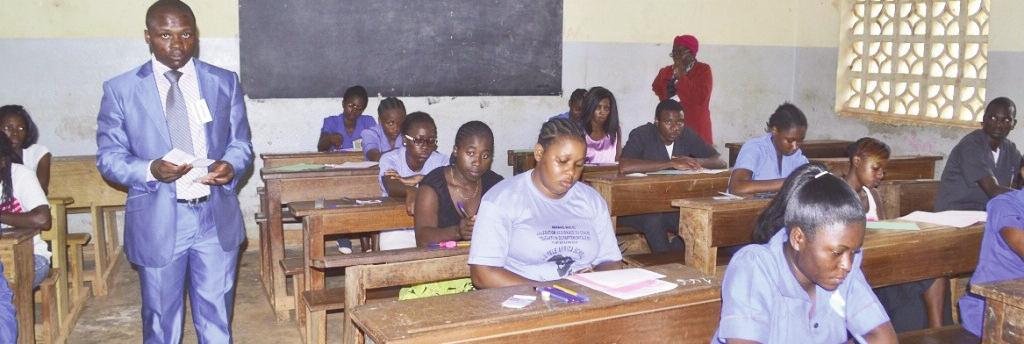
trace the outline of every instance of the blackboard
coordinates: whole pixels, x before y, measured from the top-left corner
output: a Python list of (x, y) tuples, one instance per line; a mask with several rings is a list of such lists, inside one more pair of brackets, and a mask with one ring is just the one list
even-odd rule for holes
[(557, 95), (561, 92), (562, 34), (562, 0), (317, 0), (240, 0), (240, 47), (241, 77), (249, 98), (311, 98), (340, 97), (348, 86), (363, 85), (371, 95), (398, 96)]

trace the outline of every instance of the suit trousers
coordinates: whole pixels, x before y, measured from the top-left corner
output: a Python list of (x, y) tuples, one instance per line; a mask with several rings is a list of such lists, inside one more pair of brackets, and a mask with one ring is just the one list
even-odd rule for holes
[(144, 343), (180, 343), (183, 324), (185, 289), (187, 285), (191, 312), (199, 343), (231, 343), (231, 323), (239, 250), (238, 246), (226, 252), (220, 245), (214, 219), (217, 213), (209, 201), (195, 205), (176, 203), (176, 240), (172, 259), (166, 266), (154, 268), (135, 265), (140, 276), (142, 299), (142, 310)]

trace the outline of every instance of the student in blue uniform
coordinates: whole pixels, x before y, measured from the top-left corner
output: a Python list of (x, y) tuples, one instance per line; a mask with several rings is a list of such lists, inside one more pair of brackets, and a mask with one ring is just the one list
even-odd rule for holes
[(730, 192), (740, 194), (749, 194), (765, 192), (777, 192), (781, 187), (784, 179), (796, 168), (808, 162), (807, 158), (801, 153), (800, 146), (805, 138), (808, 125), (806, 118), (800, 109), (789, 103), (784, 103), (776, 109), (769, 119), (766, 130), (768, 134), (748, 141), (742, 146), (735, 163), (730, 180)]
[[(987, 220), (981, 246), (978, 265), (970, 279), (971, 284), (989, 283), (1007, 280), (1024, 278), (1024, 191), (1016, 190), (999, 195), (987, 204)], [(985, 298), (969, 292), (959, 300), (961, 323), (964, 328), (980, 337), (984, 320)]]
[[(688, 170), (708, 168), (715, 169), (726, 167), (718, 152), (694, 131), (684, 125), (684, 110), (676, 100), (667, 99), (660, 102), (656, 108), (654, 123), (645, 124), (631, 131), (621, 154), (620, 169), (622, 173), (647, 172), (669, 169)], [(660, 213), (618, 217), (619, 225), (632, 227), (643, 231), (650, 250), (655, 253), (673, 250), (681, 251), (684, 245), (680, 237), (673, 233), (678, 233), (679, 221), (679, 212)], [(670, 241), (669, 234), (673, 234)]]
[(557, 119), (555, 118), (567, 119), (578, 122), (581, 120), (583, 109), (583, 103), (587, 90), (582, 88), (578, 88), (572, 92), (568, 104), (568, 111), (551, 117), (548, 119)]
[(317, 146), (319, 152), (335, 151), (354, 148), (357, 141), (361, 141), (361, 133), (366, 129), (371, 128), (377, 124), (371, 116), (363, 115), (368, 99), (367, 91), (361, 86), (354, 86), (346, 89), (343, 98), (343, 113), (324, 118)]
[(534, 157), (537, 161), (536, 168), (498, 183), (483, 197), (474, 227), (468, 263), (474, 285), (478, 288), (493, 288), (556, 280), (581, 271), (615, 269), (620, 267), (622, 258), (616, 240), (607, 205), (595, 189), (578, 182), (583, 170), (586, 146), (583, 129), (571, 120), (553, 119), (543, 125), (534, 150)]
[(379, 161), (382, 155), (402, 145), (401, 128), (406, 115), (406, 110), (402, 101), (393, 97), (389, 97), (382, 100), (378, 107), (378, 124), (370, 128), (363, 130), (361, 134), (364, 157), (367, 161)]
[(765, 212), (776, 212), (767, 219), (779, 218), (778, 212), (782, 210), (785, 227), (769, 229), (774, 232), (767, 243), (746, 246), (734, 255), (726, 271), (722, 285), (722, 309), (720, 322), (712, 343), (846, 343), (851, 335), (859, 343), (895, 343), (897, 339), (889, 320), (865, 279), (860, 267), (862, 258), (860, 252), (865, 230), (864, 214), (856, 195), (842, 179), (827, 172), (819, 165), (808, 164), (793, 172), (790, 178), (797, 179), (788, 190), (791, 195), (779, 195)]

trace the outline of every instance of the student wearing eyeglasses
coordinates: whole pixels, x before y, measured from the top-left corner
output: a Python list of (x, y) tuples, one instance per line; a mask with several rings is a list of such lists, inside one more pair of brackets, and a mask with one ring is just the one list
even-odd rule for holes
[[(449, 159), (448, 155), (437, 152), (437, 131), (435, 123), (428, 113), (421, 112), (415, 112), (408, 115), (402, 123), (403, 146), (382, 155), (380, 159), (380, 182), (383, 197), (405, 198), (408, 211), (410, 215), (414, 214), (415, 199), (419, 184), (427, 174), (439, 167), (443, 167), (449, 165)], [(380, 233), (380, 249), (384, 250), (416, 247), (415, 233), (413, 229), (387, 231)]]

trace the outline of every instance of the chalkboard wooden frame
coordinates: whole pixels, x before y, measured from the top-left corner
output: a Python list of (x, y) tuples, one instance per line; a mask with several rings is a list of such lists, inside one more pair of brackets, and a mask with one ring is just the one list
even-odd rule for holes
[(273, 0), (239, 0), (241, 78), (249, 98), (340, 98), (346, 88), (353, 85), (363, 85), (371, 95), (398, 96), (468, 96), (497, 95), (506, 96), (557, 95), (561, 93), (562, 55), (562, 0), (503, 1), (499, 0), (307, 0), (301, 1)]

